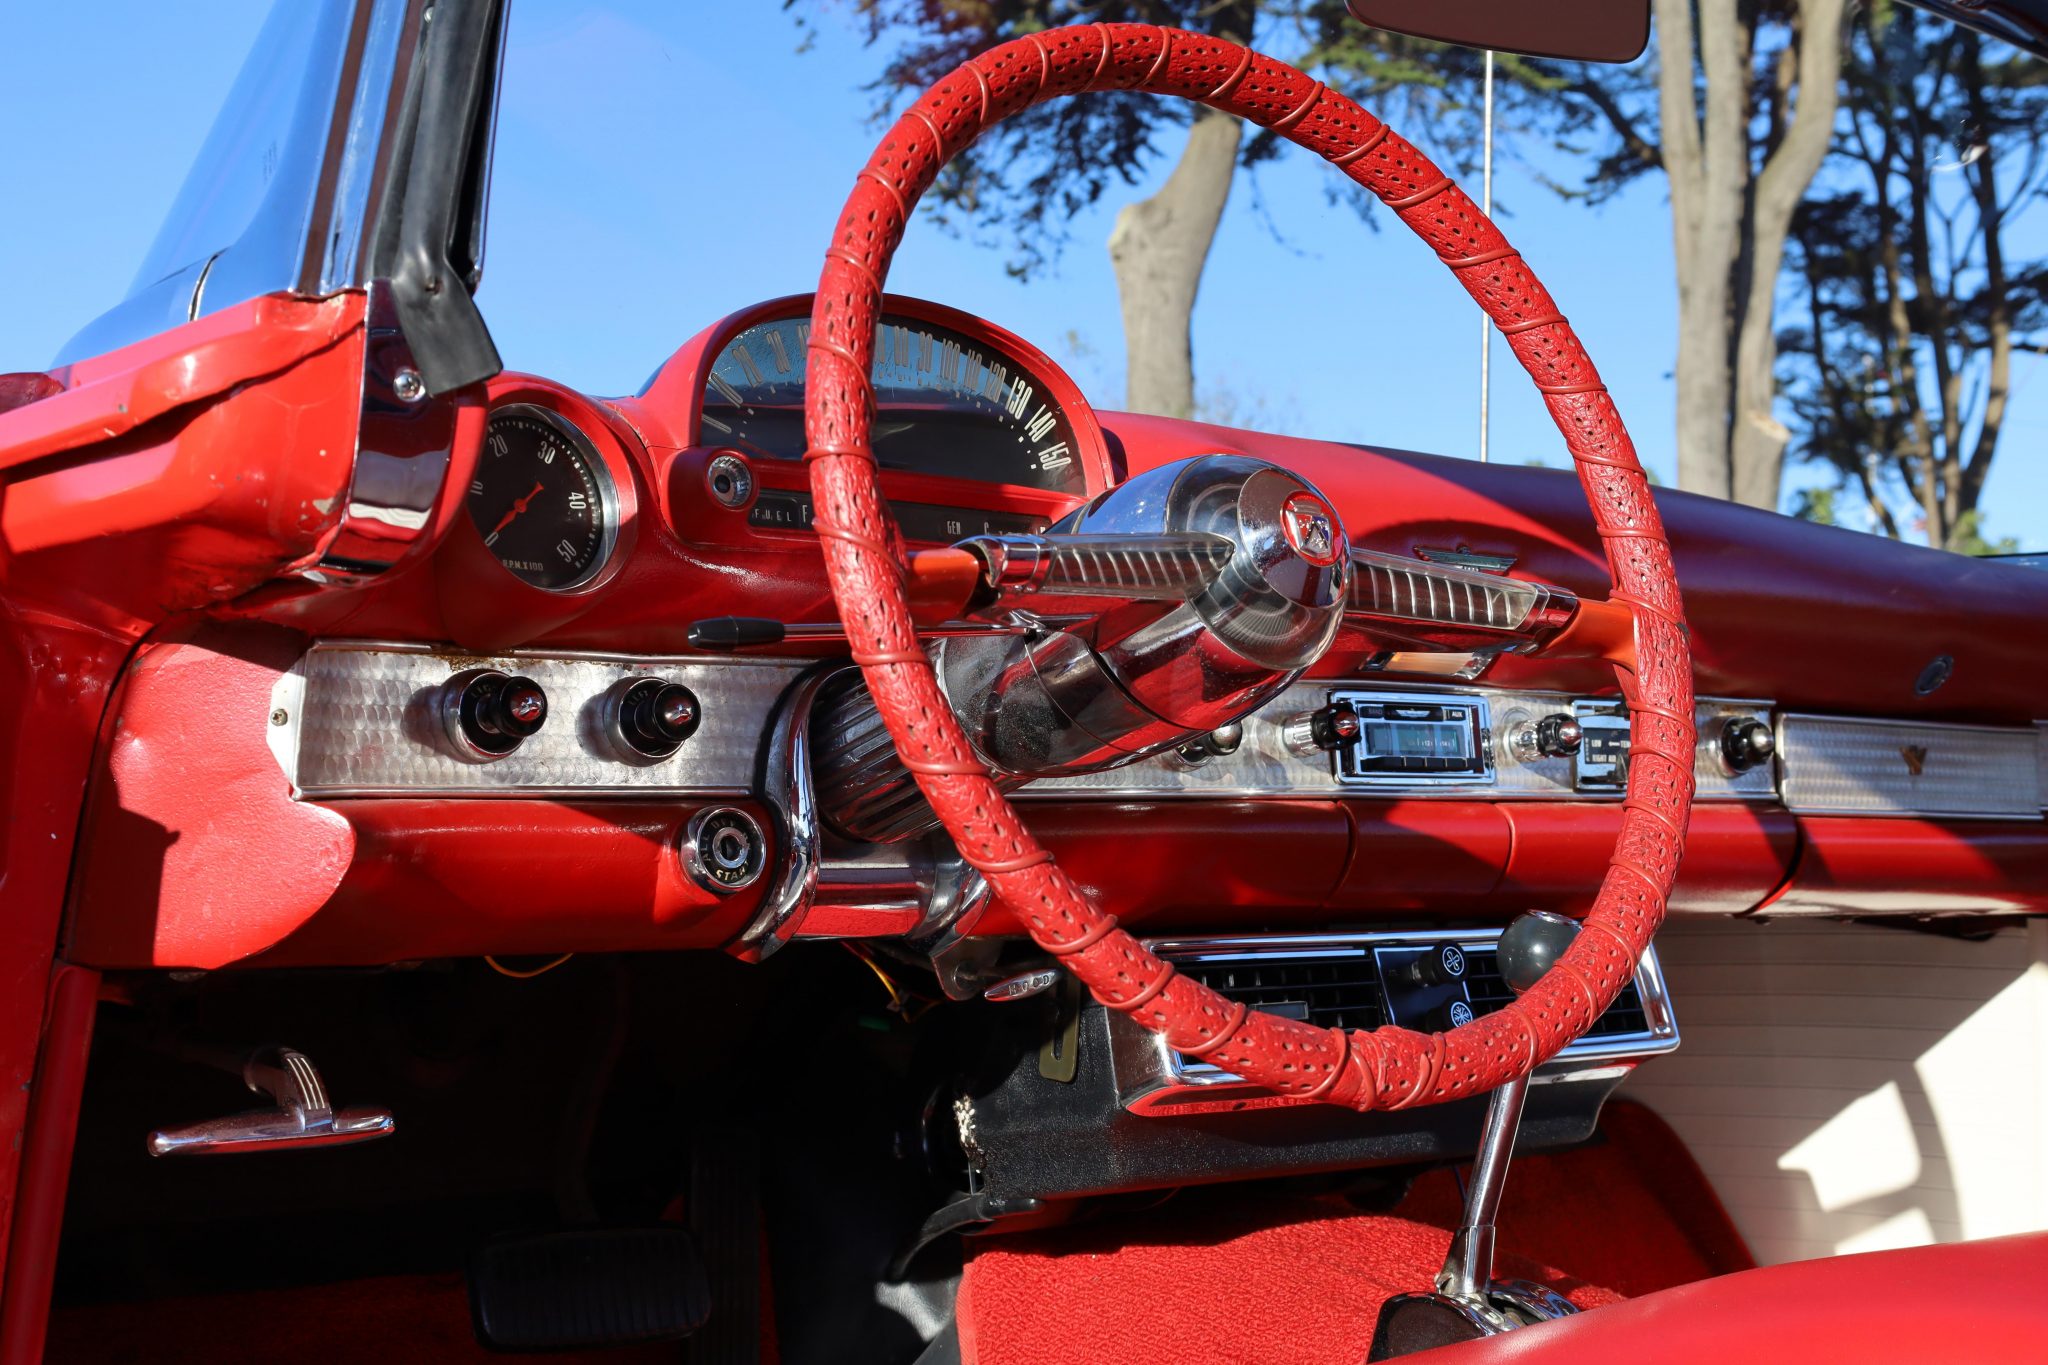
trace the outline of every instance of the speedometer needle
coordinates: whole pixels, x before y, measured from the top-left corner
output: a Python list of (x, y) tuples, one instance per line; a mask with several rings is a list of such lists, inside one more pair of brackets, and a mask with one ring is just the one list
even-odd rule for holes
[(515, 502), (512, 508), (493, 529), (487, 539), (493, 539), (526, 510), (535, 497), (539, 495), (543, 488), (542, 482), (537, 481), (529, 493)]

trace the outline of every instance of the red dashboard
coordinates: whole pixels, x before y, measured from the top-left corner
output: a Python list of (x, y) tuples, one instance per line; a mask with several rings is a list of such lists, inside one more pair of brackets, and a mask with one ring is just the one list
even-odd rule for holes
[[(594, 399), (535, 376), (500, 376), (451, 463), (470, 515), (445, 515), (423, 550), (370, 582), (272, 584), (157, 636), (126, 670), (93, 776), (68, 936), (73, 960), (104, 966), (381, 962), (444, 955), (733, 945), (768, 891), (707, 892), (677, 866), (694, 815), (728, 803), (772, 822), (744, 781), (634, 789), (568, 782), (476, 792), (402, 777), (298, 787), (279, 764), (280, 687), (316, 642), (373, 642), (445, 671), (499, 656), (715, 664), (689, 642), (692, 622), (729, 615), (783, 622), (790, 637), (751, 656), (796, 661), (843, 655), (787, 424), (798, 325), (807, 299), (770, 301), (722, 320), (683, 345), (636, 398)], [(1402, 557), (1450, 556), (1599, 598), (1607, 586), (1571, 476), (1124, 415), (1098, 416), (1054, 362), (1018, 337), (937, 304), (891, 299), (882, 355), (904, 366), (883, 400), (902, 434), (882, 480), (916, 540), (938, 543), (986, 530), (1040, 529), (1130, 474), (1203, 452), (1253, 455), (1296, 471), (1327, 493), (1359, 546)], [(1595, 884), (1615, 836), (1616, 806), (1554, 790), (1363, 793), (1313, 781), (1291, 786), (1038, 793), (1029, 809), (1063, 866), (1147, 929), (1304, 929), (1385, 916), (1496, 919), (1532, 905), (1574, 909)], [(2042, 716), (2036, 681), (2048, 665), (2048, 576), (1799, 523), (1702, 498), (1661, 498), (1684, 584), (1702, 697), (1741, 699), (1763, 716), (1808, 714), (2025, 733)], [(2048, 907), (2048, 841), (2035, 806), (1981, 819), (1896, 809), (1880, 820), (1807, 812), (1753, 791), (1697, 807), (1676, 911), (1873, 912), (1916, 905), (1976, 914)], [(1465, 687), (1476, 697), (1611, 697), (1613, 678), (1599, 665), (1506, 656), (1476, 682), (1409, 676), (1410, 687)], [(1402, 672), (1373, 672), (1380, 643), (1350, 627), (1316, 674), (1400, 687)], [(839, 930), (898, 933), (917, 924), (913, 910), (879, 904), (829, 921)], [(541, 522), (535, 492), (572, 464), (569, 496)], [(954, 448), (977, 458), (960, 476), (937, 472)], [(977, 931), (1012, 929), (998, 909)]]

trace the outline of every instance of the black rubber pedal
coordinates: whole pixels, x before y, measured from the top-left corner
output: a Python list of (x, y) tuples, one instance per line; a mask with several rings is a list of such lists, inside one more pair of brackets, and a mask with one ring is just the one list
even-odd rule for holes
[(469, 1270), (469, 1296), (476, 1337), (489, 1349), (506, 1352), (538, 1352), (680, 1340), (702, 1326), (711, 1307), (705, 1272), (693, 1237), (681, 1226), (579, 1229), (508, 1238), (486, 1245), (473, 1256)]

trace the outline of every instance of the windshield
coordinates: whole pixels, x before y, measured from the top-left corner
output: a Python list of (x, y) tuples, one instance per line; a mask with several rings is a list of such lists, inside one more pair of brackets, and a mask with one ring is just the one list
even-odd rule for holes
[[(1864, 532), (1971, 553), (2048, 551), (2048, 412), (2042, 284), (2048, 273), (2040, 61), (1993, 40), (1896, 5), (1839, 13), (1831, 73), (1796, 16), (1819, 7), (1764, 6), (1739, 44), (1740, 68), (1708, 74), (1695, 33), (1688, 71), (1664, 72), (1657, 38), (1634, 64), (1596, 68), (1505, 57), (1496, 65), (1493, 128), (1495, 212), (1586, 339), (1657, 481)], [(818, 8), (526, 0), (512, 7), (493, 187), (493, 260), (478, 297), (506, 362), (598, 392), (628, 392), (685, 337), (736, 307), (810, 286), (840, 201), (889, 112), (955, 57), (1012, 35), (995, 7), (951, 28), (926, 24), (931, 7), (874, 0)], [(1047, 350), (1102, 408), (1130, 406), (1274, 431), (1479, 458), (1563, 468), (1568, 462), (1543, 406), (1496, 334), (1482, 403), (1480, 317), (1454, 280), (1350, 198), (1327, 167), (1245, 131), (1221, 160), (1223, 207), (1190, 313), (1133, 332), (1188, 338), (1185, 387), (1148, 388), (1149, 344), (1130, 342), (1111, 240), (1193, 155), (1184, 110), (1143, 114), (1102, 97), (1094, 122), (1024, 124), (1018, 143), (993, 132), (941, 186), (903, 244), (890, 287), (988, 316)], [(271, 144), (246, 129), (223, 134), (201, 160), (236, 172), (196, 179), (176, 205), (156, 162), (185, 166), (265, 16), (262, 5), (221, 5), (204, 27), (144, 17), (126, 34), (70, 7), (35, 7), (23, 21), (37, 31), (0, 54), (0, 113), (134, 142), (128, 222), (93, 223), (90, 243), (70, 240), (76, 215), (11, 216), (0, 232), (11, 260), (33, 260), (6, 364), (30, 368), (105, 300), (109, 262), (142, 260), (145, 279), (246, 221)], [(1479, 191), (1486, 130), (1482, 57), (1363, 29), (1330, 4), (1272, 0), (1254, 6), (1166, 5), (1182, 23), (1210, 25), (1219, 9), (1255, 13), (1253, 40), (1377, 108)], [(80, 167), (34, 146), (16, 177), (45, 202), (76, 201)], [(1710, 250), (1684, 225), (1716, 217), (1696, 187), (1733, 184), (1734, 242)], [(259, 81), (233, 94), (256, 128), (284, 91)], [(308, 22), (284, 4), (264, 41), (303, 42)], [(1690, 121), (1664, 126), (1668, 96), (1682, 85)], [(1083, 17), (1083, 5), (1047, 4), (1053, 21)]]

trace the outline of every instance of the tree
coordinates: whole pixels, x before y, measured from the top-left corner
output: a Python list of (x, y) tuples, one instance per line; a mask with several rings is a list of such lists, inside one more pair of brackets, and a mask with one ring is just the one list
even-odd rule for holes
[(2048, 260), (2012, 260), (2013, 226), (2048, 186), (2048, 158), (2035, 135), (2048, 111), (2048, 85), (2035, 64), (1972, 32), (1882, 5), (1858, 17), (1847, 79), (1852, 98), (1836, 139), (1831, 189), (1802, 206), (1795, 224), (1794, 274), (1803, 292), (1805, 319), (1784, 333), (1785, 373), (1804, 432), (1797, 454), (1832, 468), (1842, 489), (1860, 499), (1874, 528), (1896, 538), (1918, 532), (1933, 546), (1976, 552), (1996, 550), (1979, 531), (1981, 493), (2005, 428), (2015, 350), (2035, 344), (2048, 329)]
[(1678, 456), (1681, 487), (1775, 509), (1790, 432), (1775, 418), (1775, 302), (1782, 259), (1792, 217), (1827, 152), (1837, 108), (1844, 0), (1801, 0), (1785, 14), (1778, 43), (1757, 41), (1765, 5), (1656, 0), (1662, 159), (1670, 185), (1679, 292), (1679, 333), (1676, 359)]
[[(1206, 108), (1132, 92), (1106, 91), (1082, 99), (1047, 102), (1010, 119), (953, 161), (927, 198), (934, 212), (956, 229), (1008, 237), (1011, 273), (1025, 277), (1045, 267), (1067, 243), (1066, 223), (1115, 187), (1135, 187), (1185, 128), (1172, 171), (1157, 193), (1120, 208), (1108, 244), (1119, 287), (1127, 360), (1126, 405), (1134, 410), (1186, 417), (1197, 410), (1190, 324), (1203, 270), (1238, 170), (1278, 154), (1285, 143), (1263, 132), (1247, 139), (1241, 121)], [(1428, 130), (1430, 147), (1465, 168), (1477, 143), (1478, 54), (1366, 29), (1344, 16), (1341, 0), (852, 0), (867, 39), (890, 53), (872, 88), (884, 117), (966, 59), (1004, 41), (1069, 21), (1144, 22), (1194, 29), (1250, 44), (1259, 29), (1263, 46), (1291, 46), (1305, 53), (1299, 60), (1351, 95), (1397, 115), (1405, 128)], [(1548, 87), (1536, 66), (1506, 59), (1508, 117)]]
[[(1496, 100), (1503, 130), (1531, 133), (1586, 158), (1584, 176), (1554, 189), (1594, 203), (1643, 174), (1663, 172), (1670, 182), (1680, 304), (1677, 422), (1681, 487), (1774, 507), (1789, 433), (1775, 418), (1775, 291), (1792, 214), (1826, 152), (1836, 104), (1844, 0), (1656, 0), (1657, 59), (1621, 69), (1503, 57)], [(1203, 268), (1237, 168), (1279, 153), (1281, 141), (1263, 132), (1247, 140), (1235, 119), (1121, 91), (1041, 106), (1010, 121), (957, 161), (934, 191), (939, 213), (981, 231), (1007, 219), (1014, 229), (1013, 273), (1036, 271), (1065, 243), (1064, 222), (1117, 184), (1137, 184), (1169, 130), (1189, 129), (1173, 172), (1157, 195), (1122, 209), (1110, 242), (1123, 307), (1131, 408), (1186, 416), (1195, 404), (1189, 321)], [(1303, 66), (1407, 129), (1424, 131), (1431, 150), (1465, 172), (1478, 141), (1480, 54), (1359, 26), (1336, 0), (854, 0), (870, 41), (895, 44), (876, 91), (887, 110), (968, 57), (1015, 36), (1079, 18), (1170, 23), (1246, 40), (1257, 26), (1266, 48), (1294, 48)]]
[[(1675, 372), (1679, 487), (1775, 509), (1789, 431), (1775, 418), (1776, 293), (1792, 216), (1826, 155), (1838, 105), (1844, 0), (1654, 0), (1654, 60), (1623, 67), (1560, 65), (1554, 127), (1564, 145), (1594, 158), (1581, 185), (1561, 190), (1599, 200), (1645, 174), (1663, 173), (1670, 193), (1679, 312)], [(1591, 147), (1574, 147), (1584, 132), (1596, 139)]]

